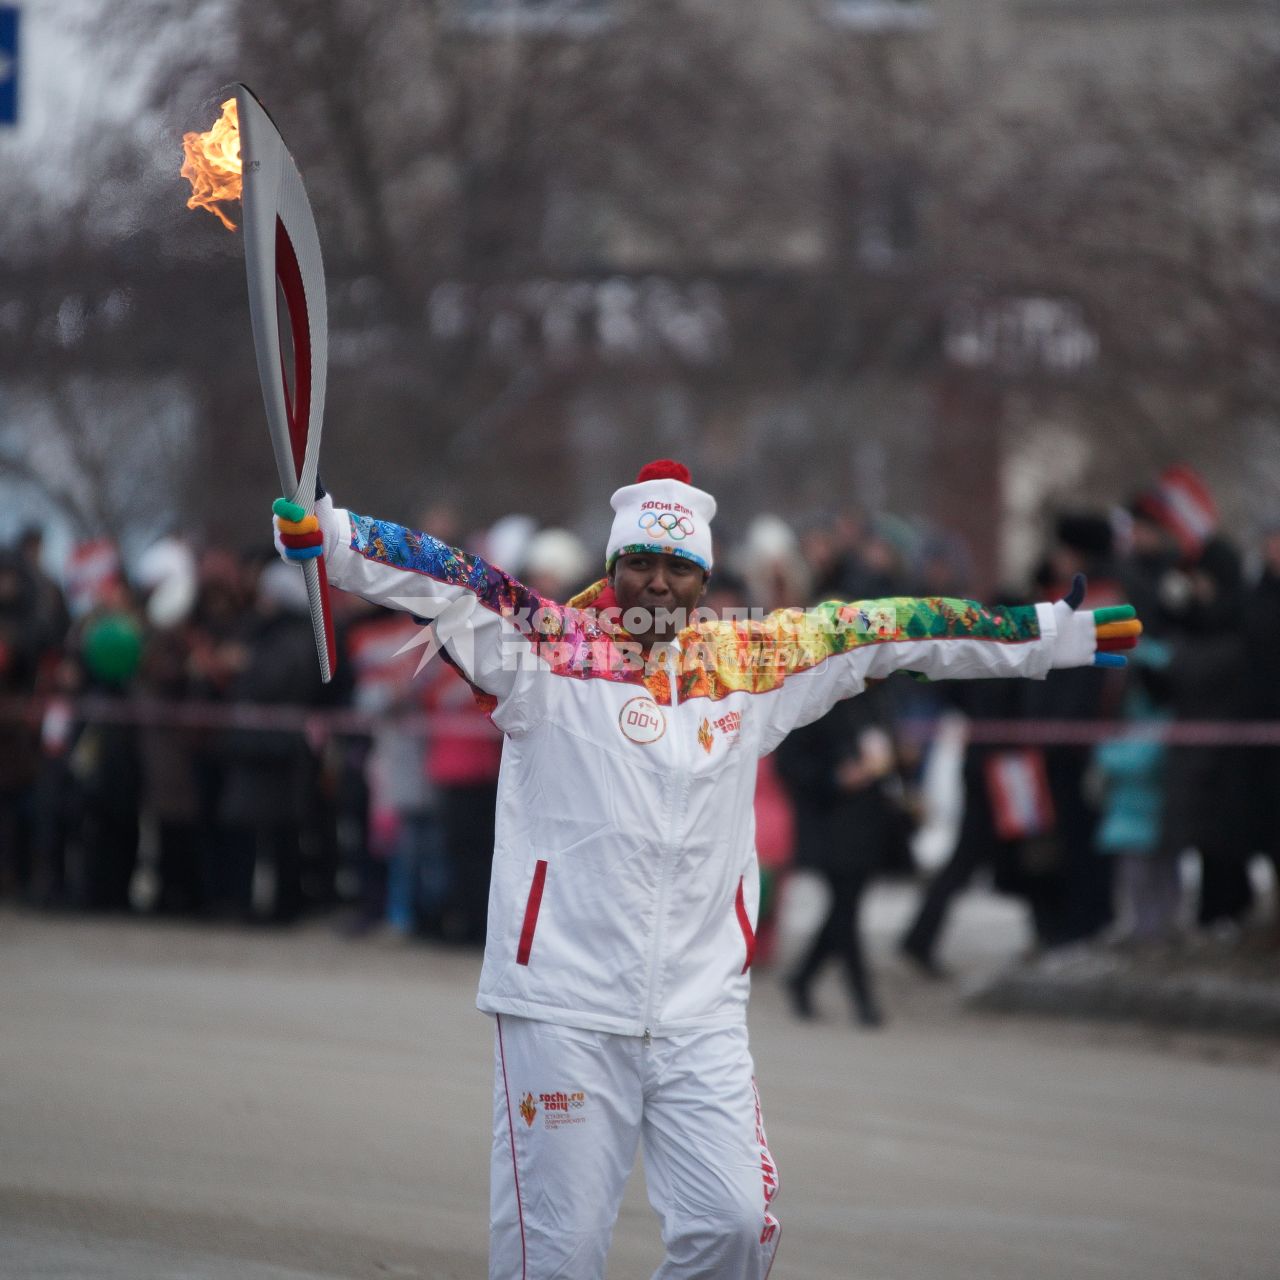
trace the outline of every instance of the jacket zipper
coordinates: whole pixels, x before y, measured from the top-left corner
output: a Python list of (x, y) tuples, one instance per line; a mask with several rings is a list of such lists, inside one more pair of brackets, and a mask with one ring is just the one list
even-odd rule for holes
[[(668, 883), (668, 872), (677, 833), (677, 815), (681, 812), (683, 796), (688, 784), (687, 772), (682, 768), (678, 776), (675, 793), (668, 817), (668, 828), (661, 855), (654, 930), (651, 951), (642, 1043), (647, 1049), (652, 1043), (651, 1026), (654, 1012), (653, 1007), (660, 958)], [(677, 721), (679, 698), (677, 686), (679, 671), (679, 649), (675, 648), (666, 650), (664, 657), (668, 677), (671, 724), (678, 765), (683, 765), (683, 744)]]

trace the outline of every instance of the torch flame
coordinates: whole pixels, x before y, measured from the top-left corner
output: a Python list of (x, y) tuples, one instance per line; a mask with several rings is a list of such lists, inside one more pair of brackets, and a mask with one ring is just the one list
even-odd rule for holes
[(204, 208), (215, 214), (230, 231), (237, 228), (218, 206), (218, 202), (241, 199), (242, 167), (237, 105), (233, 97), (222, 103), (222, 115), (207, 133), (188, 132), (183, 136), (184, 160), (180, 174), (191, 183), (193, 193), (186, 203), (189, 209)]

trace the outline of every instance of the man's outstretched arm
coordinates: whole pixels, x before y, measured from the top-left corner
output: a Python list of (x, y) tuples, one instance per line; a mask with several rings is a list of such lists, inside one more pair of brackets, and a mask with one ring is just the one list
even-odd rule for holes
[(434, 624), (437, 637), (469, 682), (501, 700), (514, 691), (528, 644), (528, 620), (540, 610), (559, 608), (485, 560), (448, 545), (430, 535), (335, 507), (328, 494), (318, 501), (312, 518), (282, 498), (274, 504), (273, 538), (282, 557), (295, 561), (323, 554), (331, 585), (386, 607), (402, 610)]
[(1123, 650), (1135, 646), (1142, 627), (1130, 605), (1092, 611), (1081, 610), (1086, 584), (1079, 576), (1065, 599), (1031, 606), (989, 607), (973, 601), (943, 598), (898, 598), (848, 603), (828, 602), (809, 610), (773, 614), (757, 639), (756, 673), (782, 686), (776, 717), (781, 733), (820, 716), (839, 699), (860, 693), (867, 683), (902, 670), (934, 679), (1012, 677), (1044, 678), (1051, 669), (1085, 666), (1124, 666)]
[(892, 622), (886, 615), (881, 633), (858, 641), (869, 646), (863, 678), (877, 679), (902, 669), (934, 678), (972, 678), (1008, 676), (1044, 677), (1050, 670), (1091, 665), (1106, 667), (1127, 665), (1122, 651), (1135, 646), (1142, 629), (1132, 605), (1120, 605), (1092, 611), (1081, 610), (1086, 590), (1085, 576), (1077, 574), (1065, 599), (1028, 606), (990, 607), (966, 600), (934, 599), (873, 602), (856, 607), (874, 615), (881, 606), (894, 606)]

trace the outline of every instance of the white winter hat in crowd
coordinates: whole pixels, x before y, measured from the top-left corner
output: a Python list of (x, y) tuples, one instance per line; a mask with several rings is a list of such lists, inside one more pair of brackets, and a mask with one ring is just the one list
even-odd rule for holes
[(639, 472), (636, 483), (620, 488), (612, 495), (611, 502), (615, 515), (607, 547), (606, 566), (610, 571), (619, 555), (655, 552), (685, 557), (709, 573), (713, 562), (711, 523), (716, 511), (716, 501), (711, 495), (693, 486), (688, 468), (680, 463), (665, 459), (647, 463)]
[(309, 611), (309, 603), (305, 578), (296, 566), (277, 560), (264, 566), (257, 582), (257, 596), (261, 602), (272, 605), (283, 612), (303, 615)]
[(552, 526), (538, 531), (529, 542), (519, 571), (524, 575), (543, 577), (553, 577), (567, 584), (576, 584), (590, 572), (592, 559), (587, 549), (580, 539), (570, 531)]
[(139, 558), (134, 575), (137, 585), (148, 592), (146, 607), (147, 616), (152, 625), (162, 629), (179, 625), (190, 613), (197, 598), (197, 569), (195, 557), (190, 547), (178, 537), (164, 537), (151, 545)]

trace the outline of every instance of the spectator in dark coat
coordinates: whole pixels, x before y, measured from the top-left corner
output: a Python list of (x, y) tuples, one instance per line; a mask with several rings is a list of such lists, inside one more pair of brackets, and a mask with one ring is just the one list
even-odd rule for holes
[(71, 623), (63, 591), (45, 570), (42, 562), (44, 539), (42, 530), (36, 526), (29, 526), (19, 535), (18, 552), (31, 577), (35, 593), (35, 608), (43, 653), (55, 657), (67, 639)]
[[(1253, 891), (1247, 874), (1247, 836), (1244, 811), (1238, 801), (1237, 781), (1247, 765), (1249, 749), (1225, 745), (1177, 746), (1170, 752), (1164, 844), (1171, 853), (1193, 848), (1200, 854), (1201, 884), (1197, 918), (1200, 925), (1243, 921), (1253, 906)], [(1174, 719), (1223, 721), (1239, 717), (1241, 709), (1235, 699), (1241, 662), (1242, 636), (1236, 629), (1183, 633), (1164, 677)]]
[[(1031, 897), (1037, 941), (1046, 948), (1094, 938), (1113, 921), (1113, 860), (1100, 855), (1095, 838), (1099, 813), (1084, 784), (1093, 754), (1087, 745), (1048, 745), (1043, 753), (1054, 818), (1054, 832), (1046, 847), (1052, 850), (1053, 867), (1046, 867), (1039, 893)], [(1048, 557), (1037, 576), (1035, 593), (1042, 598), (1059, 598), (1068, 591), (1075, 575), (1083, 572), (1088, 581), (1087, 609), (1119, 604), (1126, 599), (1114, 553), (1114, 535), (1109, 517), (1091, 512), (1066, 512), (1057, 518)], [(1123, 677), (1117, 680), (1100, 670), (1054, 671), (1047, 680), (1026, 685), (1024, 711), (1030, 718), (1056, 721), (1089, 720), (1116, 716), (1121, 710)]]
[(37, 585), (23, 559), (10, 551), (0, 553), (0, 698), (9, 704), (0, 710), (0, 899), (11, 893), (25, 898), (31, 887), (31, 834), (38, 755), (36, 731), (30, 721), (16, 713), (16, 700), (30, 695), (35, 689), (44, 636), (39, 614)]
[[(1240, 673), (1245, 695), (1245, 715), (1251, 719), (1280, 722), (1280, 578), (1280, 520), (1264, 530), (1261, 574), (1246, 595), (1243, 612), (1243, 660)], [(1249, 853), (1264, 852), (1270, 856), (1280, 880), (1280, 746), (1257, 747), (1241, 754), (1239, 776), (1245, 847)], [(1275, 922), (1280, 928), (1280, 911)]]
[[(1036, 904), (1047, 890), (1033, 867), (1029, 873), (1023, 864), (1023, 842), (998, 835), (990, 783), (990, 765), (1000, 756), (1001, 747), (976, 742), (965, 749), (962, 778), (964, 808), (956, 842), (947, 861), (930, 880), (914, 917), (899, 945), (900, 951), (930, 978), (945, 976), (936, 952), (954, 899), (963, 891), (980, 868), (991, 867), (997, 889), (1024, 895)], [(1021, 683), (993, 680), (950, 683), (942, 686), (951, 705), (972, 721), (1017, 719), (1021, 714), (1025, 695)], [(1050, 887), (1047, 893), (1051, 901), (1055, 891)]]
[[(211, 549), (200, 557), (197, 595), (192, 615), (183, 633), (187, 651), (185, 662), (185, 695), (195, 701), (223, 703), (228, 701), (245, 661), (246, 614), (251, 616), (256, 580), (246, 583), (240, 562), (229, 553)], [(202, 910), (208, 910), (216, 898), (223, 897), (225, 907), (224, 875), (229, 858), (228, 837), (221, 816), (221, 803), (229, 764), (225, 735), (203, 730), (187, 739), (191, 753), (197, 812), (199, 884)]]
[(879, 722), (875, 691), (841, 703), (817, 721), (792, 732), (776, 753), (778, 774), (791, 795), (796, 817), (796, 866), (819, 872), (831, 893), (827, 915), (786, 984), (795, 1014), (803, 1018), (815, 1017), (811, 988), (829, 958), (840, 961), (857, 1020), (864, 1026), (879, 1026), (882, 1020), (861, 941), (858, 918), (864, 891), (885, 861), (893, 830), (893, 815), (882, 785), (895, 767), (891, 739)]
[[(255, 866), (269, 873), (272, 886), (268, 915), (276, 921), (292, 921), (303, 907), (303, 840), (308, 821), (316, 808), (317, 761), (304, 733), (291, 728), (232, 730), (226, 738), (227, 770), (219, 809), (225, 832), (222, 862), (210, 891), (216, 909), (244, 918), (251, 915)], [(303, 576), (292, 566), (272, 563), (263, 570), (259, 581), (256, 608), (245, 637), (240, 672), (230, 687), (231, 701), (292, 708), (322, 705), (329, 700), (317, 664)]]
[(197, 785), (197, 752), (205, 731), (174, 723), (164, 714), (166, 706), (177, 706), (190, 695), (190, 642), (187, 628), (176, 626), (152, 632), (144, 649), (141, 680), (143, 702), (159, 715), (141, 728), (140, 745), (147, 810), (155, 825), (158, 879), (158, 909), (165, 913), (200, 914), (204, 904), (201, 851), (200, 797)]
[[(1240, 679), (1243, 654), (1242, 620), (1244, 589), (1241, 557), (1234, 545), (1216, 531), (1217, 512), (1207, 488), (1187, 467), (1172, 467), (1163, 472), (1156, 485), (1134, 502), (1135, 519), (1149, 527), (1143, 537), (1163, 536), (1167, 566), (1156, 584), (1163, 624), (1172, 645), (1169, 667), (1152, 683), (1175, 720), (1227, 720), (1241, 717), (1246, 693)], [(1198, 920), (1202, 925), (1243, 920), (1252, 907), (1253, 894), (1247, 871), (1247, 834), (1238, 791), (1240, 772), (1247, 767), (1247, 748), (1219, 746), (1177, 746), (1169, 753), (1163, 843), (1165, 851), (1173, 856), (1190, 847), (1198, 850), (1202, 869)]]
[[(80, 797), (81, 818), (79, 835), (80, 867), (76, 896), (89, 910), (124, 911), (130, 908), (130, 889), (137, 862), (140, 828), (141, 768), (137, 725), (103, 716), (85, 723), (71, 752), (70, 766)], [(141, 659), (142, 629), (131, 612), (113, 607), (85, 623), (80, 650), (87, 678), (85, 692), (109, 704), (128, 698)]]

